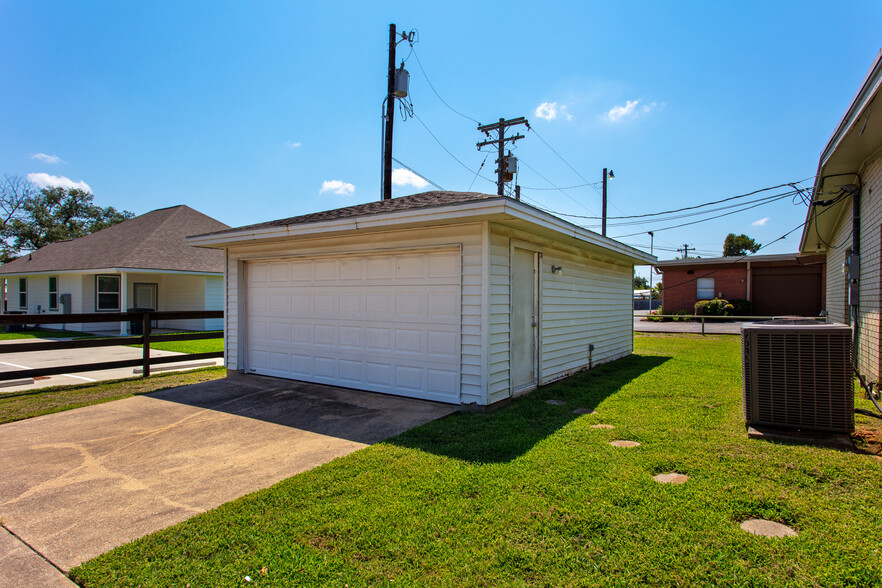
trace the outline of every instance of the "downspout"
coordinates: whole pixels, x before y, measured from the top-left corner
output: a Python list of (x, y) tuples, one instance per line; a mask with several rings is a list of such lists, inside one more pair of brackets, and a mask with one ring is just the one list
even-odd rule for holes
[(752, 292), (751, 287), (752, 279), (751, 264), (750, 260), (747, 261), (746, 270), (747, 270), (746, 299), (750, 302), (752, 302)]

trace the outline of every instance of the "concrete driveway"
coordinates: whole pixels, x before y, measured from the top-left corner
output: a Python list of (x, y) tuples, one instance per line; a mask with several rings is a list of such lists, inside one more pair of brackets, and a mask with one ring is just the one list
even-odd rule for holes
[[(237, 376), (41, 417), (0, 426), (0, 519), (12, 535), (57, 567), (65, 571), (108, 550), (363, 447), (458, 410), (456, 406), (256, 376)], [(0, 541), (0, 578), (11, 579), (18, 572), (3, 568), (23, 559), (3, 556), (14, 549)]]

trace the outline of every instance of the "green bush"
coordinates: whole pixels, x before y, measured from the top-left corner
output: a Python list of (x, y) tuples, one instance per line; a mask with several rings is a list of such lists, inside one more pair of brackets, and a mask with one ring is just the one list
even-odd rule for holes
[(733, 299), (728, 302), (733, 306), (733, 310), (730, 314), (737, 316), (749, 316), (751, 313), (751, 301), (744, 299)]
[(706, 300), (695, 303), (695, 314), (701, 316), (725, 316), (734, 314), (734, 307), (727, 300), (714, 298), (713, 300)]

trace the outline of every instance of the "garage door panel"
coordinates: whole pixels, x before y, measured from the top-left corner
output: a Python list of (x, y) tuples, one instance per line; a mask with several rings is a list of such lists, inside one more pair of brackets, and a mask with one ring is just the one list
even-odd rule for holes
[(348, 256), (329, 258), (249, 262), (246, 267), (247, 332), (248, 346), (247, 368), (250, 372), (449, 402), (459, 402), (461, 339), (460, 253), (456, 249), (416, 253)]

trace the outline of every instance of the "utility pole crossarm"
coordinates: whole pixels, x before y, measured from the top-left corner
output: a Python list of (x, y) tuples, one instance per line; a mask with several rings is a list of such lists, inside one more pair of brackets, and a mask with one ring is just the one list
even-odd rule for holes
[[(499, 143), (502, 139), (498, 139), (494, 140), (489, 140), (477, 143), (477, 147), (479, 148), (487, 145)], [(512, 137), (505, 137), (503, 141), (514, 141), (525, 138), (525, 136), (520, 134)]]
[(477, 130), (489, 136), (491, 131), (496, 131), (498, 134), (496, 139), (490, 139), (477, 143), (477, 148), (494, 144), (498, 146), (497, 172), (497, 192), (500, 196), (504, 195), (505, 172), (507, 159), (504, 154), (505, 143), (516, 141), (525, 137), (522, 135), (517, 135), (510, 137), (505, 137), (505, 132), (508, 127), (523, 124), (529, 128), (529, 123), (525, 117), (516, 117), (518, 118), (507, 120), (500, 118), (498, 122), (485, 125), (479, 125)]

